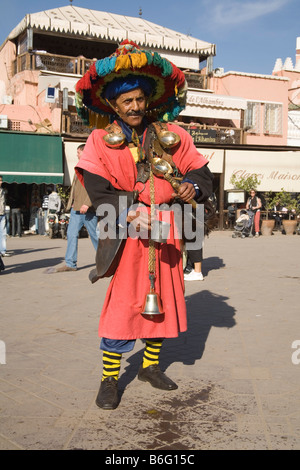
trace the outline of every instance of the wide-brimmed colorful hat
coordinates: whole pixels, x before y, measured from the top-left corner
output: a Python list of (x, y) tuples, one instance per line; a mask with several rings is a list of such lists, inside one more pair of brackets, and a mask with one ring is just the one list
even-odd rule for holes
[(87, 126), (104, 127), (111, 117), (115, 114), (107, 99), (115, 83), (119, 83), (123, 79), (129, 82), (135, 77), (139, 77), (141, 81), (148, 82), (148, 103), (147, 113), (154, 120), (167, 121), (173, 121), (185, 107), (187, 86), (184, 73), (168, 60), (161, 57), (157, 52), (143, 51), (134, 42), (126, 40), (120, 44), (118, 49), (110, 56), (94, 62), (82, 78), (76, 83), (76, 106), (78, 114)]

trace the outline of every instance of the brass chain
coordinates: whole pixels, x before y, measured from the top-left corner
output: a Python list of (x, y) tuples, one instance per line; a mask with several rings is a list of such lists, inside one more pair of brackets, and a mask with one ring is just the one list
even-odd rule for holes
[[(150, 239), (152, 238), (149, 238), (149, 245), (148, 262), (148, 266), (149, 274), (155, 274), (156, 268), (156, 257), (155, 246), (155, 242)], [(150, 176), (149, 180), (150, 186), (150, 198), (151, 208), (150, 210), (151, 220), (154, 220), (155, 214), (155, 194), (154, 177), (151, 166), (150, 164)]]

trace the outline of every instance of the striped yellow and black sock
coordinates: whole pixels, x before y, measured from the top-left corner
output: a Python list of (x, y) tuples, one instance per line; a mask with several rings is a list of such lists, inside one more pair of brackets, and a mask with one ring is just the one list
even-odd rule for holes
[(102, 381), (105, 379), (109, 377), (114, 377), (117, 381), (118, 379), (120, 370), (122, 354), (105, 351), (103, 351), (103, 370)]
[(143, 362), (143, 368), (145, 368), (151, 365), (158, 364), (159, 362), (159, 356), (162, 345), (162, 341), (156, 341), (146, 340), (146, 346), (144, 351)]

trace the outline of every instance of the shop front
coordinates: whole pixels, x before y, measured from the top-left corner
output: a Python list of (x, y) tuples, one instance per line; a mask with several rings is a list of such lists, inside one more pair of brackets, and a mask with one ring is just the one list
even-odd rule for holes
[(63, 161), (63, 144), (61, 135), (51, 134), (44, 135), (31, 133), (11, 132), (0, 131), (0, 174), (3, 178), (3, 186), (8, 190), (7, 205), (11, 210), (17, 208), (21, 210), (22, 224), (22, 231), (31, 231), (34, 223), (36, 211), (41, 207), (43, 197), (49, 188), (53, 188), (57, 185), (62, 185), (64, 180)]
[(217, 205), (218, 211), (224, 205), (223, 201), (224, 191), (223, 174), (224, 176), (224, 156), (225, 152), (224, 149), (217, 149), (197, 147), (198, 151), (205, 157), (208, 162), (208, 167), (214, 176), (213, 185), (213, 191), (217, 199)]
[[(295, 147), (291, 148), (287, 147), (266, 148), (261, 146), (250, 150), (250, 146), (231, 146), (228, 148), (219, 146), (215, 148), (213, 144), (206, 147), (197, 146), (198, 151), (208, 160), (208, 165), (214, 176), (213, 189), (218, 201), (219, 225), (219, 229), (228, 228), (227, 218), (228, 208), (232, 203), (230, 196), (234, 187), (230, 181), (233, 175), (245, 178), (256, 175), (260, 183), (257, 188), (258, 194), (263, 197), (264, 193), (269, 192), (275, 193), (281, 191), (282, 189), (295, 195), (300, 194), (300, 147)], [(238, 207), (244, 207), (247, 195), (236, 194), (235, 197), (239, 196)]]
[[(266, 217), (265, 206), (265, 193), (274, 195), (279, 192), (284, 191), (291, 194), (292, 198), (295, 200), (300, 193), (300, 148), (290, 150), (286, 147), (277, 150), (265, 149), (255, 149), (251, 150), (237, 149), (236, 150), (228, 149), (225, 152), (224, 166), (225, 170), (224, 175), (224, 199), (225, 203), (223, 212), (225, 223), (228, 206), (229, 207), (233, 201), (237, 210), (243, 208), (249, 195), (245, 193), (242, 198), (238, 199), (241, 195), (232, 193), (233, 186), (230, 180), (234, 174), (237, 178), (247, 178), (256, 175), (259, 182), (257, 188), (257, 192), (263, 203), (263, 209), (261, 212), (262, 219)], [(276, 210), (278, 214), (283, 209), (277, 206)], [(233, 194), (235, 199), (234, 201), (230, 198)]]

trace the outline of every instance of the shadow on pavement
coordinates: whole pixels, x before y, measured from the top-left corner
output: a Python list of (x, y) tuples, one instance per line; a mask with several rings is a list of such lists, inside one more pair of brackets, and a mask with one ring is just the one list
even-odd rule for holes
[[(179, 362), (186, 365), (193, 365), (198, 360), (200, 360), (204, 352), (206, 342), (212, 327), (223, 328), (230, 328), (234, 327), (236, 323), (234, 317), (235, 313), (235, 309), (227, 304), (228, 297), (218, 295), (207, 290), (203, 290), (186, 298), (188, 325), (188, 329), (177, 338), (171, 339), (165, 339), (163, 345), (160, 357), (160, 365), (162, 370), (166, 370), (169, 366), (175, 362)], [(143, 346), (140, 351), (127, 358), (128, 366), (126, 366), (124, 374), (119, 378), (120, 389), (124, 390), (126, 387), (136, 376), (143, 357)]]
[(58, 258), (54, 258), (50, 259), (48, 258), (30, 261), (25, 263), (21, 263), (15, 264), (5, 265), (5, 271), (3, 271), (3, 274), (18, 273), (20, 273), (37, 269), (45, 268), (47, 267), (56, 265), (62, 262), (63, 258), (61, 257), (56, 257)]
[(47, 251), (57, 249), (61, 248), (60, 247), (54, 246), (45, 248), (30, 249), (26, 248), (22, 249), (18, 249), (8, 250), (8, 251), (11, 255), (11, 257), (19, 255), (31, 253), (36, 252)]
[[(57, 273), (57, 271), (56, 269), (66, 264), (64, 263), (60, 264), (56, 264), (53, 266), (48, 266), (46, 270), (42, 273), (47, 274), (52, 274)], [(77, 270), (78, 271), (90, 268), (96, 266), (93, 264), (89, 265), (87, 265), (78, 267)]]
[(212, 257), (206, 258), (204, 257), (202, 264), (202, 272), (204, 276), (207, 276), (209, 272), (210, 271), (220, 269), (224, 267), (225, 267), (225, 265), (222, 259), (218, 257)]

